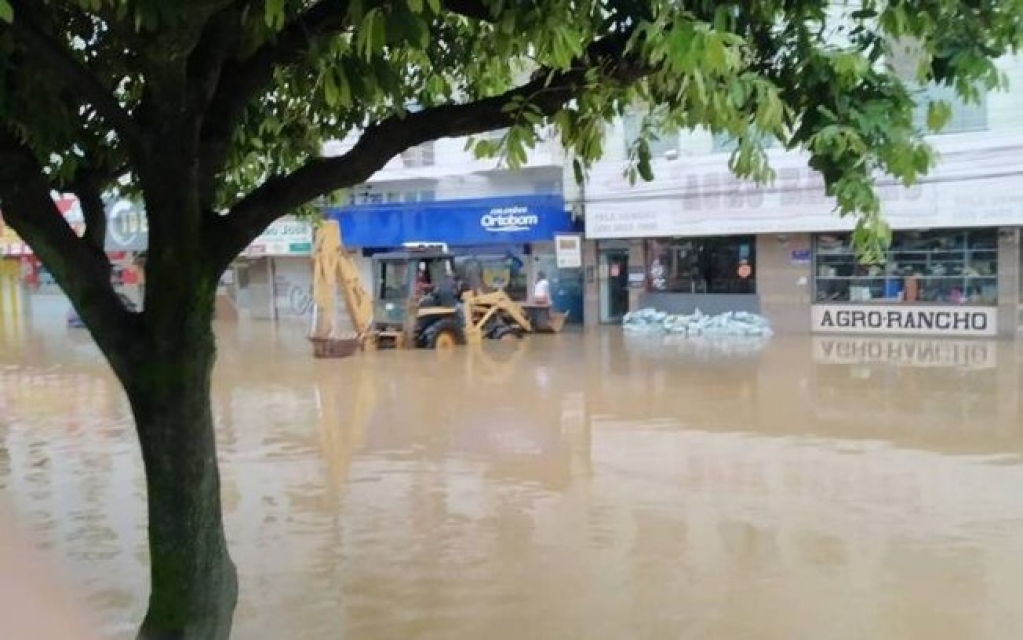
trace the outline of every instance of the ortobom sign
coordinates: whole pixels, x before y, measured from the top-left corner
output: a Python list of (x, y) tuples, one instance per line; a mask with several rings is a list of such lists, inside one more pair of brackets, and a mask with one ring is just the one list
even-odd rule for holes
[(997, 309), (992, 307), (935, 306), (903, 305), (813, 305), (812, 310), (812, 330), (817, 333), (895, 335), (933, 335), (967, 337), (989, 337), (997, 335)]
[(443, 243), (453, 247), (464, 246), (523, 243), (551, 242), (556, 234), (574, 231), (574, 226), (562, 196), (555, 194), (525, 194), (516, 196), (355, 205), (327, 211), (328, 217), (339, 221), (345, 246), (379, 248), (398, 247), (411, 242)]
[(480, 217), (480, 225), (487, 231), (499, 233), (510, 233), (528, 231), (539, 224), (539, 216), (530, 213), (528, 208), (520, 206), (496, 208)]

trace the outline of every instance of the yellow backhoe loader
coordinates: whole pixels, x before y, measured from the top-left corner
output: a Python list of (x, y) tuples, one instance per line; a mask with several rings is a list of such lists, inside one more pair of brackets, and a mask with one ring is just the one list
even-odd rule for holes
[[(468, 274), (457, 274), (454, 256), (442, 245), (415, 245), (399, 251), (373, 255), (373, 285), (376, 299), (372, 300), (363, 286), (354, 260), (344, 249), (337, 221), (325, 221), (317, 228), (314, 249), (314, 325), (311, 337), (316, 357), (343, 357), (358, 349), (395, 348), (449, 348), (459, 344), (478, 343), (485, 339), (516, 339), (535, 330), (522, 307), (501, 290), (485, 291), (479, 283), (468, 282)], [(351, 329), (339, 332), (336, 310), (339, 293), (351, 321)]]

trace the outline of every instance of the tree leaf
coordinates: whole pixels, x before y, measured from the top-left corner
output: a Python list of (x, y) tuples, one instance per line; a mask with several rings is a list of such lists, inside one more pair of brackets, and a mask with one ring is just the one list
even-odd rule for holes
[(14, 14), (12, 6), (9, 4), (8, 0), (0, 0), (0, 22), (12, 23), (14, 18)]
[(585, 182), (585, 172), (582, 164), (579, 158), (573, 158), (572, 162), (573, 172), (574, 177), (576, 185), (583, 185)]

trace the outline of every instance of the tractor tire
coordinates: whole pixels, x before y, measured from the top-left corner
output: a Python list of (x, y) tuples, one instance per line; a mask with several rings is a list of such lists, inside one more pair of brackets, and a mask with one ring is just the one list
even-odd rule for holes
[(434, 349), (447, 349), (452, 348), (464, 342), (462, 329), (456, 318), (445, 318), (432, 324), (424, 330), (423, 341), (425, 348)]
[(489, 332), (488, 336), (490, 339), (502, 341), (509, 341), (521, 339), (523, 336), (523, 332), (517, 327), (513, 327), (506, 324), (502, 324), (495, 327)]

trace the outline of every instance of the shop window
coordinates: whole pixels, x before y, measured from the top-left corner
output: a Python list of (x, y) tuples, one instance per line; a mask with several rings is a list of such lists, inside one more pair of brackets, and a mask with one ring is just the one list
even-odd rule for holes
[(649, 288), (653, 291), (668, 292), (714, 294), (755, 294), (756, 271), (755, 240), (754, 236), (736, 236), (728, 237), (655, 239), (647, 242), (647, 264)]
[(815, 297), (818, 302), (886, 302), (997, 305), (998, 240), (997, 229), (973, 230), (897, 231), (882, 264), (859, 264), (849, 234), (825, 234), (815, 237)]

